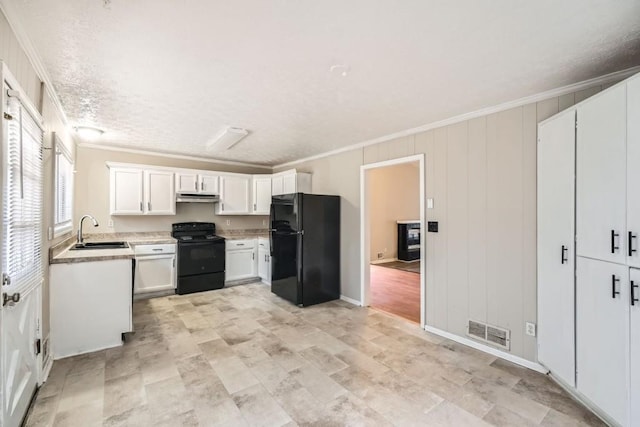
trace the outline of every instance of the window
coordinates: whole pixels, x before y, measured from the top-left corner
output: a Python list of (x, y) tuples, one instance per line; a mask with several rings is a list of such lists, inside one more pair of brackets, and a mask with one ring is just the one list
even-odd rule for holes
[(73, 163), (70, 151), (54, 131), (52, 138), (55, 156), (54, 165), (54, 231), (53, 235), (56, 237), (71, 231), (73, 227), (72, 223), (73, 195)]
[(26, 289), (39, 285), (42, 279), (41, 236), (43, 202), (42, 161), (42, 131), (40, 126), (11, 90), (4, 108), (6, 123), (4, 141), (7, 152), (3, 210), (3, 272), (11, 277), (11, 284), (19, 289)]

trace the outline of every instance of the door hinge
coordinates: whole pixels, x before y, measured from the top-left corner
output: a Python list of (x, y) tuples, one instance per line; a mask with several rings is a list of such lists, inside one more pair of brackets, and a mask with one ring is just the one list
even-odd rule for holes
[(13, 116), (8, 113), (5, 112), (3, 115), (4, 117), (4, 119), (9, 120), (13, 120)]
[(39, 355), (41, 352), (41, 339), (37, 339), (35, 342), (35, 355)]
[(2, 273), (2, 285), (5, 286), (9, 286), (11, 283), (11, 279), (9, 275), (5, 273)]

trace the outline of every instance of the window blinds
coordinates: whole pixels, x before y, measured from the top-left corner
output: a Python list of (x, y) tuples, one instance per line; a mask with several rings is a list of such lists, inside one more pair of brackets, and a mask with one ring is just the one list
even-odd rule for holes
[(73, 183), (73, 165), (69, 151), (59, 137), (54, 132), (53, 139), (55, 146), (55, 219), (54, 229), (55, 235), (59, 235), (72, 229), (72, 197), (73, 191), (72, 187)]
[(6, 97), (5, 111), (11, 117), (5, 121), (7, 130), (6, 136), (7, 156), (3, 208), (3, 272), (11, 277), (11, 286), (19, 290), (28, 289), (40, 284), (43, 276), (41, 252), (42, 242), (41, 234), (43, 202), (42, 187), (42, 149), (43, 131), (17, 98)]

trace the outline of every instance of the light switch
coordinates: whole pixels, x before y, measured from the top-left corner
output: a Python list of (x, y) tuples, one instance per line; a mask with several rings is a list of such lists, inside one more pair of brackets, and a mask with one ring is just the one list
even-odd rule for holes
[(433, 209), (434, 207), (434, 202), (433, 198), (428, 198), (427, 201), (427, 209)]

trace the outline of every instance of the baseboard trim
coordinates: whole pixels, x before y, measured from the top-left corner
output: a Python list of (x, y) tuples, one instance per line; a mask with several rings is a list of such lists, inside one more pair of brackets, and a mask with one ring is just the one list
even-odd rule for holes
[(370, 261), (370, 264), (374, 264), (373, 265), (385, 263), (398, 261), (398, 259), (394, 257), (395, 258), (385, 258), (372, 261)]
[(357, 300), (351, 298), (344, 295), (341, 295), (340, 298), (342, 300), (356, 306), (362, 306), (361, 302)]
[(45, 366), (44, 364), (42, 374), (41, 376), (39, 385), (41, 385), (46, 382), (51, 371), (53, 364), (53, 359), (50, 355), (46, 361), (45, 362)]
[(439, 329), (428, 325), (425, 325), (424, 329), (428, 332), (432, 333), (451, 340), (465, 345), (514, 363), (532, 370), (545, 374), (549, 372), (548, 370), (538, 363), (530, 361), (494, 348), (454, 334)]

